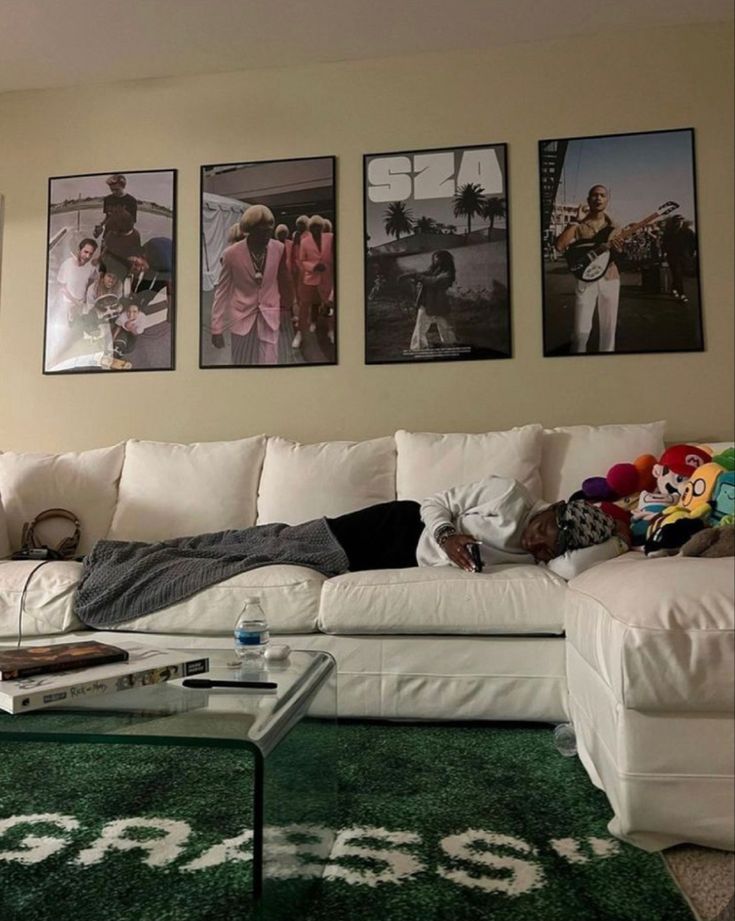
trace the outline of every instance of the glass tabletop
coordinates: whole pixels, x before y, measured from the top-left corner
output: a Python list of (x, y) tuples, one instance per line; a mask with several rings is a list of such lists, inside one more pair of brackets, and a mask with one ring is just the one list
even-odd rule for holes
[(266, 756), (309, 710), (321, 687), (335, 669), (333, 656), (321, 651), (292, 651), (286, 661), (268, 660), (238, 662), (233, 651), (196, 649), (196, 656), (209, 656), (211, 669), (197, 678), (273, 682), (278, 686), (272, 690), (237, 688), (196, 689), (183, 687), (181, 679), (92, 697), (70, 706), (53, 706), (20, 715), (0, 714), (0, 738), (34, 740), (101, 741), (154, 744), (179, 744), (255, 748)]

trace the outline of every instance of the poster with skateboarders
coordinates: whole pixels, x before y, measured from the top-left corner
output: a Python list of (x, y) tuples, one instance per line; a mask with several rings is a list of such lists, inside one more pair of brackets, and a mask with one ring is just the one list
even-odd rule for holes
[(691, 128), (539, 141), (539, 150), (544, 352), (546, 356), (694, 351), (703, 350), (695, 176), (694, 137)]
[(338, 309), (336, 293), (336, 241), (335, 160), (334, 156), (210, 165), (201, 169), (200, 368), (288, 367), (336, 364), (336, 336)]
[(512, 356), (509, 291), (507, 152), (505, 143), (479, 146), (364, 155), (365, 360), (367, 364), (407, 363), (507, 358)]
[(49, 183), (46, 302), (43, 370), (45, 374), (174, 369), (174, 311), (176, 170), (111, 172), (50, 178)]

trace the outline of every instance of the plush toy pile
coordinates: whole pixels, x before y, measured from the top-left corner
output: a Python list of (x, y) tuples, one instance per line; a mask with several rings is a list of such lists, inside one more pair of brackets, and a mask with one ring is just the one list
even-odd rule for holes
[(679, 444), (669, 447), (658, 459), (650, 455), (643, 455), (632, 462), (615, 464), (605, 475), (588, 478), (571, 498), (583, 498), (600, 506), (629, 529), (632, 545), (643, 549), (647, 556), (665, 556), (680, 553), (690, 556), (728, 556), (734, 554), (735, 494), (735, 447), (713, 456), (712, 450), (702, 446)]

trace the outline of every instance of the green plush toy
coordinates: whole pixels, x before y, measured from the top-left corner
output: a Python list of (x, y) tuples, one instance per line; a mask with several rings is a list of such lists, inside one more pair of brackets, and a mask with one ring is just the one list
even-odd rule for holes
[(724, 451), (717, 455), (712, 457), (712, 461), (718, 464), (727, 471), (735, 471), (735, 447), (729, 447)]

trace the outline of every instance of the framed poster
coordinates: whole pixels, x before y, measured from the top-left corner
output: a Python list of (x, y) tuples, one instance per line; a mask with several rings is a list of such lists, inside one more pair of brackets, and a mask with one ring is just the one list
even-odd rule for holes
[(4, 216), (4, 197), (0, 192), (0, 291), (2, 291), (2, 262), (3, 240)]
[(176, 170), (157, 170), (104, 173), (50, 178), (49, 186), (46, 301), (43, 369), (45, 374), (140, 370), (170, 370), (174, 369)]
[(481, 146), (364, 155), (365, 313), (365, 361), (370, 364), (511, 358), (509, 290), (507, 154), (505, 143)]
[(336, 213), (334, 156), (212, 165), (201, 168), (200, 364), (200, 368), (297, 366), (335, 364), (337, 314), (335, 225)]
[(539, 141), (544, 347), (545, 356), (694, 351), (704, 350), (700, 294), (693, 130), (674, 130)]

